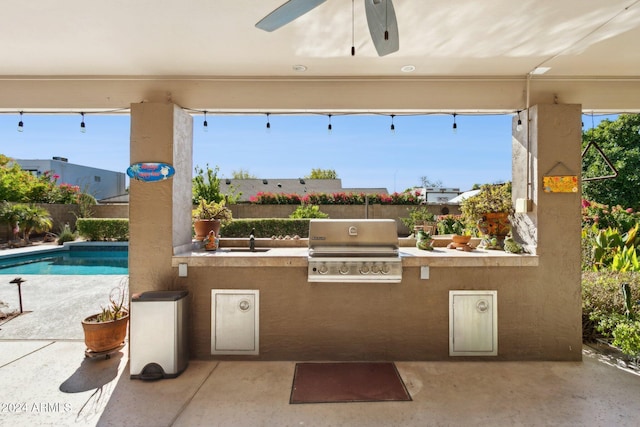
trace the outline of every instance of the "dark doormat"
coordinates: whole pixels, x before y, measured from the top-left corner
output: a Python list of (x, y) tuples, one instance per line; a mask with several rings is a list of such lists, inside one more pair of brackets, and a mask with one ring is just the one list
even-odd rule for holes
[(367, 402), (390, 401), (408, 401), (412, 400), (393, 362), (340, 362), (338, 363), (300, 363), (296, 364), (290, 400), (290, 404), (307, 403)]

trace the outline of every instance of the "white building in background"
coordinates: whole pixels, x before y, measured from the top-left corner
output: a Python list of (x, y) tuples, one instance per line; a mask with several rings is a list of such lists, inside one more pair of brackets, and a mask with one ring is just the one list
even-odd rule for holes
[(412, 191), (415, 195), (419, 190), (420, 194), (419, 196), (423, 203), (432, 204), (445, 204), (450, 202), (450, 200), (456, 197), (460, 194), (460, 189), (458, 188), (425, 187), (415, 187)]
[(59, 176), (57, 181), (59, 185), (63, 183), (80, 186), (81, 191), (91, 194), (98, 200), (118, 196), (126, 193), (126, 177), (125, 173), (112, 171), (69, 163), (67, 159), (62, 157), (54, 157), (50, 159), (13, 159), (23, 170), (28, 171), (37, 176), (40, 176), (48, 171)]

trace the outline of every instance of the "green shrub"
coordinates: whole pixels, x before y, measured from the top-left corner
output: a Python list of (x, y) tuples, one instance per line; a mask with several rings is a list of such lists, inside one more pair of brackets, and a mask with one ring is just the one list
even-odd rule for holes
[(219, 167), (212, 168), (207, 164), (205, 169), (195, 166), (195, 174), (192, 180), (192, 204), (197, 205), (201, 199), (208, 203), (214, 202), (219, 203), (224, 200), (229, 204), (233, 204), (237, 202), (242, 193), (237, 193), (231, 185), (229, 191), (226, 195), (220, 192), (220, 178), (218, 177)]
[(108, 240), (123, 241), (129, 241), (129, 221), (125, 218), (79, 218), (76, 222), (77, 230), (79, 234), (88, 240), (93, 241), (104, 241)]
[(0, 204), (0, 224), (7, 224), (12, 232), (16, 225), (19, 225), (19, 229), (22, 233), (22, 238), (28, 241), (31, 233), (40, 233), (49, 231), (53, 225), (53, 221), (48, 210), (33, 204), (9, 203), (5, 201)]
[(437, 222), (436, 226), (437, 228), (438, 234), (454, 234), (463, 235), (466, 227), (460, 215), (442, 215), (437, 218)]
[(289, 215), (289, 218), (295, 219), (312, 218), (328, 218), (329, 216), (328, 214), (321, 212), (319, 206), (315, 205), (299, 205), (293, 213)]
[(625, 354), (632, 357), (640, 357), (640, 321), (633, 321), (627, 320), (617, 324), (612, 332), (613, 340), (612, 344), (617, 347)]
[(72, 232), (70, 228), (69, 224), (65, 224), (62, 228), (62, 229), (58, 237), (57, 242), (60, 246), (66, 242), (73, 241), (77, 238), (77, 233)]
[(622, 283), (628, 283), (631, 291), (631, 300), (636, 301), (640, 299), (640, 272), (614, 272), (610, 271), (588, 272), (584, 271), (582, 275), (582, 302), (583, 336), (584, 340), (592, 340), (598, 336), (612, 336), (613, 330), (617, 324), (626, 319), (625, 315), (626, 309), (625, 302), (621, 287)]
[(636, 224), (640, 222), (640, 213), (631, 208), (624, 208), (619, 205), (611, 207), (607, 205), (582, 199), (582, 223), (583, 227), (588, 227), (595, 224), (599, 229), (614, 228), (624, 231), (628, 230)]
[(631, 229), (623, 233), (616, 229), (609, 228), (598, 230), (595, 226), (587, 227), (582, 230), (582, 249), (583, 257), (582, 262), (583, 270), (587, 266), (595, 270), (632, 271), (640, 271), (640, 264), (638, 261), (636, 252), (640, 243), (640, 236), (638, 233), (638, 225), (634, 225)]
[(309, 219), (285, 219), (270, 218), (266, 219), (235, 219), (230, 223), (222, 227), (221, 232), (222, 237), (248, 237), (252, 229), (255, 229), (255, 236), (261, 238), (269, 238), (273, 236), (284, 236), (288, 235), (292, 237), (297, 234), (300, 237), (308, 237), (309, 229)]
[(404, 225), (408, 228), (411, 233), (416, 225), (421, 225), (425, 222), (436, 222), (436, 215), (428, 210), (427, 206), (421, 206), (417, 207), (408, 208), (409, 217), (404, 217), (400, 219)]

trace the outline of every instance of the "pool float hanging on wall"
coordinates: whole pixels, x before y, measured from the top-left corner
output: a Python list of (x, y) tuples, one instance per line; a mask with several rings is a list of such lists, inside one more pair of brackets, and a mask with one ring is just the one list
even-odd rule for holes
[(174, 167), (170, 164), (154, 162), (141, 162), (132, 164), (127, 170), (127, 174), (130, 178), (146, 182), (155, 182), (165, 180), (173, 176), (175, 172)]

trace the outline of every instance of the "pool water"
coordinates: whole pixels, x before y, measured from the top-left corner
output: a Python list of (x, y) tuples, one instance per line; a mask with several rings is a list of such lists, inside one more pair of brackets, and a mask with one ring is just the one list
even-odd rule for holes
[(67, 249), (62, 249), (50, 251), (46, 251), (13, 257), (6, 257), (0, 258), (0, 274), (27, 274), (50, 275), (128, 275), (128, 246), (98, 246), (76, 247), (71, 246)]

